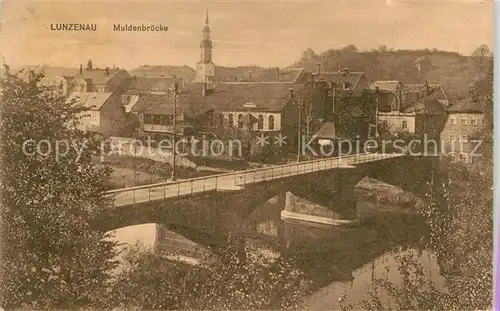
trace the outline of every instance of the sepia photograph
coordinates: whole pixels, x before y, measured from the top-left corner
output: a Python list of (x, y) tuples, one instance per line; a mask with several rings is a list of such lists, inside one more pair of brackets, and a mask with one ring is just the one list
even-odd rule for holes
[(0, 81), (0, 310), (496, 310), (494, 241), (498, 239), (494, 219), (493, 164), (495, 1), (401, 0), (345, 1), (188, 1), (6, 0), (0, 3), (1, 58)]

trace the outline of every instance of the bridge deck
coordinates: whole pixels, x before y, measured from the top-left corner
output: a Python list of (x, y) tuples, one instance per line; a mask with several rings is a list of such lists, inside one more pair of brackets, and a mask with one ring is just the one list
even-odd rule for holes
[(330, 158), (317, 159), (298, 163), (293, 163), (224, 174), (215, 175), (183, 180), (166, 182), (128, 188), (119, 189), (106, 192), (106, 196), (113, 197), (113, 206), (124, 206), (133, 204), (159, 200), (172, 197), (176, 197), (211, 191), (218, 191), (239, 190), (245, 185), (294, 176), (315, 172), (339, 168), (347, 168), (357, 164), (371, 162), (391, 158), (403, 156), (403, 154), (386, 154), (374, 153), (372, 154), (361, 154)]

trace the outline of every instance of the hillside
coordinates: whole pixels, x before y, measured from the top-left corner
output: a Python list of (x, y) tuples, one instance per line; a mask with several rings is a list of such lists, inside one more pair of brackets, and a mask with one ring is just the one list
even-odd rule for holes
[(321, 63), (321, 71), (336, 71), (347, 67), (351, 71), (364, 71), (370, 81), (381, 80), (398, 80), (404, 83), (423, 83), (427, 80), (430, 84), (442, 84), (450, 100), (457, 100), (466, 96), (471, 79), (472, 70), (469, 65), (468, 57), (457, 53), (432, 50), (411, 50), (358, 52), (354, 46), (337, 50), (332, 48), (318, 55), (310, 49), (303, 52), (301, 59), (290, 67), (303, 67), (310, 71), (316, 71), (316, 63)]

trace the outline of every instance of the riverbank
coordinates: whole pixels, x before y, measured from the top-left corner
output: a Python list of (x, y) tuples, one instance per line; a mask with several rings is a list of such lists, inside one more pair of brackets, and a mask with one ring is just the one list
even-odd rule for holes
[(359, 199), (366, 200), (371, 200), (382, 204), (399, 205), (408, 208), (415, 208), (421, 205), (424, 202), (414, 194), (404, 190), (396, 186), (388, 184), (373, 178), (365, 177), (355, 186), (355, 194)]

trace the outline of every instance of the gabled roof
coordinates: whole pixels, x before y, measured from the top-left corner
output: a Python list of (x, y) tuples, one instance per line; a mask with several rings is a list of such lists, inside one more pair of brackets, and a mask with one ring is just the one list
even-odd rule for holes
[(440, 104), (439, 100), (430, 98), (431, 99), (427, 99), (419, 101), (406, 108), (403, 112), (407, 113), (426, 114), (437, 114), (441, 113), (445, 110), (441, 103)]
[(84, 104), (84, 106), (92, 110), (100, 110), (105, 103), (110, 99), (113, 93), (109, 92), (74, 92), (68, 97), (68, 101), (75, 99), (79, 101)]
[(58, 78), (61, 77), (69, 81), (78, 73), (78, 69), (65, 67), (55, 67), (44, 65), (38, 66), (26, 66), (17, 71), (21, 73), (21, 77), (26, 76), (29, 71), (32, 70), (37, 74), (42, 74), (43, 76), (41, 80), (41, 83), (46, 85), (51, 84)]
[(325, 82), (333, 82), (340, 86), (345, 82), (347, 82), (350, 88), (355, 89), (363, 76), (364, 78), (364, 72), (322, 72), (320, 73), (313, 73), (314, 80), (318, 82), (324, 81)]
[[(184, 86), (179, 94), (178, 107), (179, 111), (183, 111), (189, 114), (198, 115), (212, 109), (220, 111), (281, 111), (285, 104), (289, 102), (289, 88), (293, 88), (298, 93), (304, 88), (304, 84), (300, 83), (295, 84), (291, 83), (253, 83), (244, 82), (240, 83), (219, 83), (207, 85), (207, 96), (203, 96), (202, 91), (204, 84), (196, 83), (189, 83)], [(147, 95), (141, 96), (138, 102), (132, 109), (133, 112), (145, 112), (157, 111), (152, 109), (161, 105), (164, 107), (162, 111), (168, 114), (173, 106), (173, 98), (171, 93), (166, 95)]]
[(81, 76), (79, 72), (78, 72), (76, 76), (77, 78), (80, 77), (86, 80), (86, 81), (91, 80), (92, 82), (93, 83), (97, 85), (101, 85), (105, 84), (121, 71), (125, 71), (124, 70), (116, 69), (108, 69), (107, 73), (105, 69), (84, 69)]
[(483, 110), (480, 103), (475, 102), (469, 99), (466, 99), (452, 105), (448, 108), (448, 112), (451, 113), (483, 113)]
[(202, 103), (220, 111), (281, 111), (285, 104), (289, 102), (289, 89), (292, 88), (298, 93), (304, 88), (304, 84), (300, 83), (279, 83), (277, 82), (271, 83), (240, 82), (242, 83), (219, 83), (209, 86), (208, 96), (202, 96), (202, 84), (188, 84), (182, 94), (180, 100), (190, 101), (196, 103)]
[[(136, 104), (131, 107), (131, 112), (141, 113), (155, 115), (173, 115), (174, 111), (174, 107), (172, 95), (168, 94), (169, 95), (146, 95), (140, 96)], [(176, 110), (177, 115), (191, 117), (195, 117), (208, 111), (211, 110), (211, 107), (204, 105), (189, 104), (184, 101), (179, 100)]]

